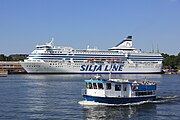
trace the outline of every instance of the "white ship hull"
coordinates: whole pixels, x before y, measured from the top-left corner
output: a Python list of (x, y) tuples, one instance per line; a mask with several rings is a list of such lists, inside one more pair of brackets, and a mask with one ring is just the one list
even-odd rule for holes
[(162, 59), (163, 59), (160, 53), (145, 53), (140, 50), (136, 49), (132, 47), (132, 36), (128, 36), (127, 38), (114, 47), (110, 48), (107, 50), (90, 49), (88, 45), (87, 49), (82, 50), (74, 49), (70, 47), (57, 47), (53, 46), (52, 40), (51, 42), (44, 45), (37, 45), (35, 50), (23, 61), (25, 62), (21, 62), (22, 67), (29, 73), (78, 73), (82, 74), (97, 73), (101, 73), (105, 74), (110, 72), (119, 74), (120, 73), (160, 73), (161, 71), (162, 63)]
[(129, 74), (140, 73), (138, 74), (147, 73), (161, 73), (161, 68), (162, 64), (160, 63), (127, 63), (129, 62), (121, 63), (81, 63), (63, 63), (53, 62), (55, 63), (49, 62), (21, 62), (21, 64), (25, 69), (28, 73), (35, 74), (35, 73), (42, 74), (63, 74), (67, 73), (76, 74), (98, 74), (96, 73), (103, 74), (109, 74), (110, 71), (110, 69), (112, 74)]

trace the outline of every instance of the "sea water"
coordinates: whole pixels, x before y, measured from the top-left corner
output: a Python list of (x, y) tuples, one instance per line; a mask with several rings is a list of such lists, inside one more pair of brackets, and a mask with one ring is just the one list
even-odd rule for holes
[[(176, 120), (180, 120), (180, 75), (176, 74), (175, 75), (153, 74), (130, 74), (112, 75), (111, 78), (118, 78), (136, 80), (141, 80), (154, 81), (158, 83), (157, 88), (157, 100), (150, 102), (143, 102), (127, 104), (119, 105), (110, 105), (104, 104), (90, 103), (83, 105), (79, 104), (79, 102), (84, 102), (81, 94), (81, 90), (84, 86), (84, 79), (94, 78), (94, 75), (73, 75), (69, 74), (63, 75), (35, 75), (25, 74), (23, 75), (9, 75), (6, 77), (0, 77), (0, 120), (63, 120), (67, 120), (71, 119), (78, 120), (92, 120), (101, 119), (106, 120), (113, 119), (121, 120), (119, 119), (128, 120), (169, 120), (167, 119)], [(107, 79), (109, 75), (101, 75), (102, 79)]]

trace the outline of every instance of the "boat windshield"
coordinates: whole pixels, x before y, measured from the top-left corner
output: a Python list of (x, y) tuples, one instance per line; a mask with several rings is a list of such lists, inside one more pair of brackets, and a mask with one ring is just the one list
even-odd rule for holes
[(103, 84), (102, 83), (98, 83), (98, 89), (103, 89)]
[(88, 89), (92, 89), (92, 84), (93, 83), (89, 82), (87, 83), (86, 84), (86, 88)]
[(97, 84), (95, 83), (93, 83), (93, 88), (96, 89), (97, 89)]
[(86, 88), (89, 89), (104, 89), (103, 84), (103, 83), (89, 82), (86, 83)]
[(109, 90), (111, 89), (111, 83), (106, 83), (106, 89)]
[(121, 85), (115, 85), (115, 91), (121, 91)]

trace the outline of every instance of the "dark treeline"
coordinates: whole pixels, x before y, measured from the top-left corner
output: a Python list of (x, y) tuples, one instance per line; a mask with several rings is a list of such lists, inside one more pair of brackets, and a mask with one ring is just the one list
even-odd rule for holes
[[(177, 56), (175, 55), (170, 55), (162, 53), (163, 59), (163, 69), (179, 69), (180, 71), (180, 52)], [(0, 54), (0, 61), (22, 61), (29, 55), (25, 54), (15, 54), (7, 56), (3, 55), (5, 54)]]
[(173, 55), (170, 55), (162, 53), (163, 59), (163, 68), (166, 69), (179, 69), (180, 71), (180, 52), (177, 56)]
[(0, 61), (22, 61), (29, 55), (25, 54), (15, 54), (7, 56), (3, 55), (5, 54), (0, 54)]

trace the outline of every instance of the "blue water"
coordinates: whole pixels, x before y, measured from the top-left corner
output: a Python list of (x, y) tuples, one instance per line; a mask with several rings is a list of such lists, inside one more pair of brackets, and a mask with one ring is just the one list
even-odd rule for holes
[[(101, 119), (106, 120), (113, 119), (121, 120), (119, 119), (127, 120), (131, 119), (132, 120), (180, 120), (180, 75), (153, 75), (155, 74), (149, 75), (132, 75), (112, 75), (112, 78), (118, 78), (120, 77), (126, 79), (144, 79), (158, 82), (157, 91), (157, 100), (153, 102), (133, 104), (114, 106), (108, 106), (104, 105), (98, 106), (83, 106), (77, 103), (83, 100), (81, 94), (81, 90), (83, 87), (83, 80), (93, 77), (95, 75), (66, 75), (9, 75), (6, 77), (0, 77), (0, 120), (61, 120), (70, 119), (81, 120)], [(108, 75), (102, 75), (102, 78), (108, 78)]]

